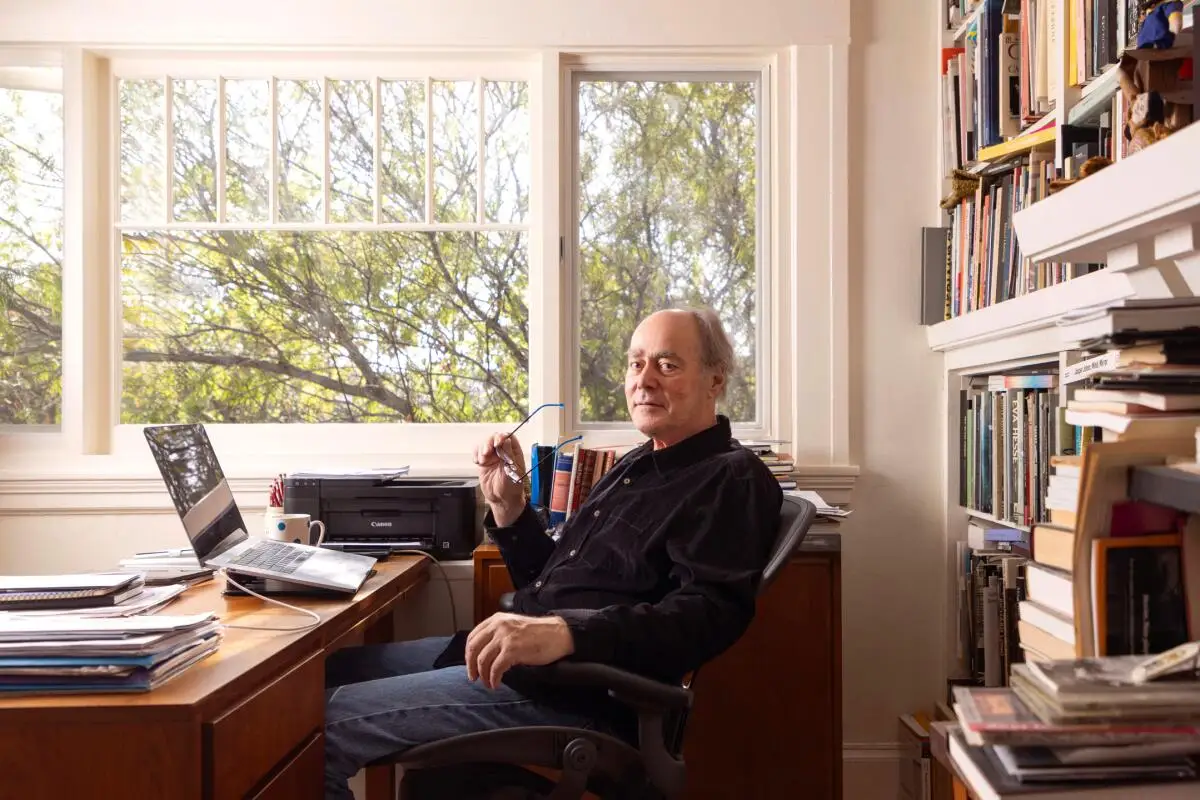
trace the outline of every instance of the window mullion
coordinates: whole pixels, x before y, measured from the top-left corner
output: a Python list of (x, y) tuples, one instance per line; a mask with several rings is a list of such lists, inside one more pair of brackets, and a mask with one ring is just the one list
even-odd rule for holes
[(481, 76), (477, 82), (477, 172), (476, 179), (477, 221), (481, 223), (485, 222), (485, 158), (486, 148), (485, 135), (486, 131), (484, 110), (485, 102), (484, 80)]
[(68, 452), (90, 455), (110, 452), (115, 396), (113, 377), (117, 366), (118, 338), (114, 335), (115, 281), (117, 266), (113, 261), (114, 247), (110, 246), (116, 207), (109, 181), (115, 182), (113, 148), (119, 146), (119, 114), (113, 125), (109, 116), (115, 108), (112, 77), (107, 61), (80, 49), (72, 49), (64, 55), (64, 250), (62, 282), (62, 431)]
[(322, 113), (322, 164), (323, 168), (322, 189), (322, 216), (325, 223), (329, 223), (331, 216), (330, 209), (331, 187), (331, 169), (330, 122), (330, 80), (326, 77), (321, 79)]
[(270, 167), (269, 188), (268, 194), (269, 214), (269, 221), (273, 224), (278, 222), (279, 215), (278, 210), (279, 157), (278, 146), (278, 81), (277, 77), (271, 77), (269, 88)]
[(217, 201), (217, 222), (226, 222), (226, 216), (226, 81), (225, 77), (218, 77), (218, 104), (215, 135), (216, 139), (216, 154), (215, 177)]
[(541, 414), (530, 424), (537, 424), (538, 442), (553, 442), (559, 434), (571, 429), (577, 403), (566, 391), (563, 370), (575, 361), (573, 353), (562, 345), (564, 320), (559, 311), (567, 300), (560, 257), (561, 206), (564, 196), (560, 185), (562, 141), (560, 55), (556, 50), (542, 53), (529, 84), (530, 112), (530, 211), (531, 233), (528, 242), (529, 274), (527, 284), (529, 363), (529, 400), (531, 409), (544, 402), (565, 402), (564, 414)]
[(383, 221), (381, 204), (382, 198), (381, 178), (382, 174), (381, 164), (382, 132), (381, 83), (380, 77), (374, 77), (372, 84), (372, 100), (374, 131), (373, 164), (373, 217), (375, 224)]
[(165, 221), (169, 223), (173, 221), (174, 158), (174, 127), (173, 104), (173, 82), (171, 76), (167, 75), (164, 80), (164, 135), (165, 139), (164, 158)]
[(425, 164), (425, 223), (432, 223), (434, 219), (434, 181), (433, 170), (434, 166), (433, 151), (433, 141), (434, 137), (433, 124), (433, 81), (431, 77), (427, 77), (425, 83), (425, 98), (426, 102), (425, 111), (426, 143)]

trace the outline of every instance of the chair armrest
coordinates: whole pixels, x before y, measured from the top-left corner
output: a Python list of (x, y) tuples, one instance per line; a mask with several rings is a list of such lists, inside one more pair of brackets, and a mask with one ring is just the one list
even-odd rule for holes
[(659, 710), (679, 710), (690, 709), (692, 702), (692, 692), (679, 686), (665, 683), (609, 665), (592, 662), (559, 661), (544, 668), (546, 676), (557, 684), (565, 685), (597, 687), (607, 689), (609, 694), (618, 700), (638, 709)]

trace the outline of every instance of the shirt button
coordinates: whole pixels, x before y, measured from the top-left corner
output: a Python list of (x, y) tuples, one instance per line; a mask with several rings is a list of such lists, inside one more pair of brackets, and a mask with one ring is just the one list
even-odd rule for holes
[(630, 478), (626, 477), (625, 479), (624, 477), (623, 484), (626, 485), (630, 485), (632, 482)]
[(596, 509), (593, 513), (594, 518), (599, 518), (600, 516), (600, 511)]
[(573, 549), (568, 552), (568, 557), (571, 558), (575, 557), (577, 553), (577, 549)]
[(540, 588), (543, 584), (543, 580), (539, 580), (534, 583), (535, 588)]

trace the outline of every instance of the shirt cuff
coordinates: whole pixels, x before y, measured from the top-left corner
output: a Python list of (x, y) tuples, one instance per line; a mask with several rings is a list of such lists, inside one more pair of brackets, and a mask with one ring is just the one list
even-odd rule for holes
[(497, 526), (492, 510), (488, 508), (485, 513), (483, 524), (488, 535), (501, 547), (507, 547), (513, 544), (522, 529), (532, 528), (536, 530), (539, 526), (536, 514), (527, 502), (521, 513), (509, 526)]
[(550, 612), (565, 620), (572, 636), (574, 650), (569, 659), (574, 661), (607, 663), (613, 658), (613, 648), (609, 637), (610, 627), (602, 611), (597, 609), (558, 609)]

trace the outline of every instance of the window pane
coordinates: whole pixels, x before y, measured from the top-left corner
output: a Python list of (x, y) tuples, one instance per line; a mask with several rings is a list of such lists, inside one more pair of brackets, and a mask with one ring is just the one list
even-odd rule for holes
[(331, 179), (330, 220), (336, 222), (372, 221), (374, 217), (374, 146), (375, 132), (371, 81), (330, 81), (330, 171)]
[(175, 80), (172, 87), (173, 141), (173, 207), (174, 219), (181, 221), (215, 221), (217, 217), (215, 178), (217, 158), (216, 137), (218, 94), (217, 80)]
[(528, 392), (527, 261), (525, 234), (216, 231), (212, 232), (125, 232), (123, 243), (124, 348), (122, 422), (134, 424), (180, 422), (515, 422), (525, 413)]
[(278, 188), (279, 222), (306, 222), (321, 221), (323, 216), (323, 116), (321, 82), (317, 80), (279, 80), (277, 84), (279, 184)]
[(61, 289), (63, 218), (63, 148), (62, 101), (58, 92), (0, 89), (0, 311), (0, 424), (59, 424), (61, 412)]
[(382, 81), (381, 86), (381, 205), (384, 220), (394, 222), (425, 222), (426, 154), (426, 105), (424, 81)]
[(156, 80), (120, 80), (119, 105), (121, 124), (121, 221), (157, 222), (166, 219), (165, 193), (166, 175), (165, 136), (165, 91), (163, 82)]
[(270, 80), (228, 80), (225, 85), (226, 105), (226, 217), (230, 222), (267, 221), (269, 216), (270, 160)]
[(583, 421), (624, 421), (629, 419), (620, 387), (625, 373), (624, 354), (636, 323), (647, 314), (673, 303), (711, 305), (720, 315), (735, 347), (736, 364), (721, 411), (737, 422), (756, 419), (756, 366), (755, 335), (757, 324), (756, 231), (757, 102), (755, 81), (596, 80), (581, 80), (577, 99), (579, 118), (579, 267), (581, 299), (580, 404)]
[(529, 143), (530, 131), (527, 84), (514, 82), (486, 82), (485, 87), (485, 143), (484, 182), (486, 222), (519, 223), (525, 222), (528, 212)]
[(476, 83), (469, 81), (435, 81), (433, 85), (433, 155), (434, 177), (434, 222), (458, 222), (477, 221), (477, 188), (479, 107)]

